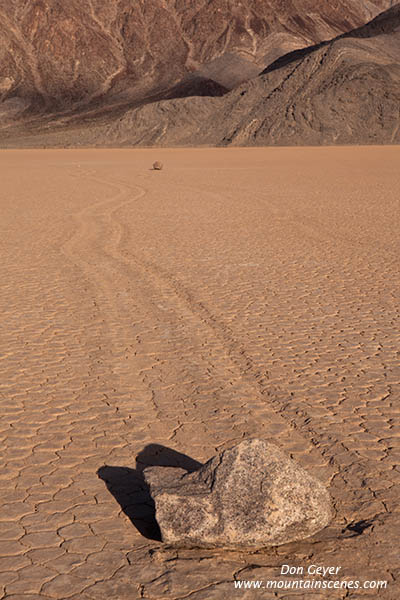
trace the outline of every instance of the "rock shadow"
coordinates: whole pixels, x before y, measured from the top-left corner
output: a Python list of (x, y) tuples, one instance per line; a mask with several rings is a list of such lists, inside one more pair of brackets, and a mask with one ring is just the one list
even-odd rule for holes
[(104, 481), (109, 491), (114, 497), (137, 530), (145, 537), (152, 540), (161, 541), (160, 529), (155, 517), (155, 505), (150, 493), (150, 489), (144, 478), (143, 471), (146, 467), (155, 466), (182, 468), (191, 473), (201, 467), (201, 463), (186, 455), (164, 446), (157, 444), (149, 444), (136, 457), (136, 469), (124, 466), (111, 466), (105, 465), (98, 469), (97, 476)]

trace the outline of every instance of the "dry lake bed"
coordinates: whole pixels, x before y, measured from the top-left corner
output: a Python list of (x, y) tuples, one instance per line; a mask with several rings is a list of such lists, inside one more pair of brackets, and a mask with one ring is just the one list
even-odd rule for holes
[[(0, 152), (1, 306), (0, 337), (0, 434), (1, 438), (0, 597), (9, 600), (67, 599), (80, 600), (174, 600), (367, 598), (399, 598), (400, 370), (400, 147), (331, 148), (87, 150), (9, 150)], [(222, 449), (251, 436), (272, 441), (330, 488), (336, 516), (327, 528), (310, 539), (254, 553), (165, 548), (158, 538), (152, 503), (141, 474), (146, 464), (195, 467)], [(307, 578), (323, 581), (358, 581), (360, 585), (308, 591), (267, 587), (266, 582)], [(241, 588), (233, 581), (264, 582), (258, 590)], [(150, 169), (156, 159), (165, 164), (161, 172)]]

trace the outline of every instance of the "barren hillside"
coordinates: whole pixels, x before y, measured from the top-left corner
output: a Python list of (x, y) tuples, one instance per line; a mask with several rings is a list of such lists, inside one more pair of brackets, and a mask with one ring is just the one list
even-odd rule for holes
[[(219, 96), (256, 76), (278, 58), (289, 52), (328, 40), (362, 25), (392, 4), (391, 0), (335, 0), (326, 4), (315, 0), (220, 0), (192, 2), (188, 0), (90, 0), (84, 3), (74, 0), (64, 3), (57, 0), (0, 0), (0, 129), (3, 145), (24, 145), (28, 137), (50, 132), (43, 144), (110, 143), (136, 142), (127, 135), (119, 141), (114, 127), (104, 135), (104, 127), (124, 116), (127, 110), (168, 98)], [(79, 132), (85, 123), (94, 128), (93, 135)]]
[(189, 98), (152, 104), (127, 112), (125, 116), (102, 133), (109, 141), (148, 145), (191, 145), (195, 139), (199, 145), (285, 145), (400, 143), (400, 4), (385, 12), (366, 26), (317, 46), (288, 54), (271, 65), (259, 76), (220, 98)]

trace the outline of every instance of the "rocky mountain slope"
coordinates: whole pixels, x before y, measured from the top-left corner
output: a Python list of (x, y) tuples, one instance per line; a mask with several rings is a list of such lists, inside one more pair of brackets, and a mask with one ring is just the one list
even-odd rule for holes
[(400, 143), (400, 3), (379, 16), (369, 24), (332, 40), (301, 51), (289, 53), (268, 67), (262, 74), (220, 98), (189, 98), (159, 102), (127, 112), (123, 118), (104, 130), (103, 135), (111, 142), (127, 142), (140, 145), (191, 145), (195, 139), (199, 145), (287, 145)]
[(328, 42), (300, 51), (292, 52), (273, 63), (259, 76), (220, 98), (188, 98), (151, 104), (129, 112), (107, 130), (107, 139), (145, 145), (191, 145), (195, 139), (199, 145), (275, 145), (371, 143), (400, 143), (400, 3), (379, 16), (369, 24)]
[(228, 91), (255, 77), (277, 59), (291, 51), (320, 43), (362, 25), (392, 4), (392, 0), (334, 0), (326, 4), (316, 0), (200, 0), (196, 2), (188, 0), (89, 0), (84, 3), (74, 0), (65, 3), (58, 0), (0, 0), (0, 132), (2, 145), (17, 145), (27, 137), (50, 132), (46, 137), (51, 144), (73, 143), (77, 131), (89, 124), (94, 130), (76, 138), (87, 143), (112, 143), (137, 142), (126, 133), (118, 140), (118, 124), (121, 117), (128, 123), (135, 117), (126, 110), (151, 104), (151, 110), (159, 111), (157, 101), (170, 99), (172, 110), (177, 98), (194, 96), (192, 106), (201, 105), (199, 118), (204, 110), (208, 111), (208, 101), (201, 102), (203, 96), (228, 98), (228, 104), (233, 101)]

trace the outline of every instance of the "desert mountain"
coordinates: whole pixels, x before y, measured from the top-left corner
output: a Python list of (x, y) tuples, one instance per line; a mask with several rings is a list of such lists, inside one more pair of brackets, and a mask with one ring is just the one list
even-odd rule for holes
[(186, 98), (155, 103), (127, 112), (123, 118), (108, 128), (105, 136), (110, 140), (145, 145), (191, 145), (195, 139), (199, 145), (287, 145), (400, 143), (400, 3), (380, 15), (367, 25), (323, 43), (281, 57), (264, 70), (262, 74), (220, 98)]
[[(290, 52), (318, 44), (360, 27), (392, 4), (391, 0), (334, 0), (322, 3), (318, 0), (153, 0), (89, 0), (83, 3), (78, 0), (0, 0), (0, 129), (3, 145), (23, 143), (26, 137), (46, 134), (44, 144), (74, 144), (74, 136), (83, 143), (168, 143), (188, 143), (176, 132), (161, 140), (152, 132), (161, 111), (169, 123), (172, 114), (182, 110), (189, 123), (192, 109), (196, 113), (195, 122), (206, 112), (213, 121), (214, 101), (218, 114), (230, 105), (244, 117), (251, 112), (251, 99), (267, 90), (290, 66), (279, 66), (273, 74), (257, 77), (260, 72)], [(246, 143), (246, 136), (233, 131), (235, 121), (230, 115), (226, 126), (233, 126), (232, 132), (219, 133), (218, 143)], [(142, 129), (132, 136), (138, 117), (151, 125), (149, 133)], [(263, 143), (264, 133), (255, 135), (253, 143)], [(243, 82), (250, 81), (249, 88), (243, 88)], [(89, 125), (90, 129), (81, 134), (80, 130)], [(194, 130), (194, 122), (187, 132)]]

